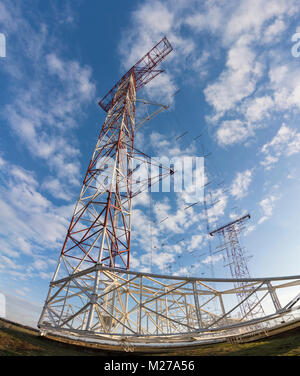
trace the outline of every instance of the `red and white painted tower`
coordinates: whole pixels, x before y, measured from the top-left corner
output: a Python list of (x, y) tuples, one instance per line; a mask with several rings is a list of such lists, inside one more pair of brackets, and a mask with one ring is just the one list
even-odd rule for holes
[(98, 104), (108, 113), (101, 131), (92, 157), (83, 181), (82, 187), (61, 252), (60, 266), (64, 265), (68, 274), (87, 268), (92, 264), (97, 263), (107, 266), (129, 269), (130, 261), (131, 217), (131, 202), (134, 191), (132, 179), (132, 164), (134, 156), (135, 114), (136, 92), (163, 71), (157, 69), (158, 64), (173, 50), (167, 38), (163, 38), (160, 42), (130, 69)]
[[(131, 203), (134, 195), (133, 168), (133, 160), (138, 153), (134, 148), (136, 93), (149, 82), (163, 71), (157, 67), (173, 49), (166, 36), (160, 42), (156, 45), (129, 70), (98, 103), (107, 114), (90, 161), (66, 236), (61, 252), (58, 265), (51, 282), (48, 297), (40, 321), (42, 321), (48, 309), (47, 302), (51, 299), (51, 284), (60, 278), (66, 278), (87, 270), (95, 265), (129, 270), (130, 261), (131, 223)], [(95, 304), (93, 297), (99, 286), (99, 272), (89, 276), (89, 290), (92, 290), (89, 312), (86, 329), (88, 329), (92, 321)]]

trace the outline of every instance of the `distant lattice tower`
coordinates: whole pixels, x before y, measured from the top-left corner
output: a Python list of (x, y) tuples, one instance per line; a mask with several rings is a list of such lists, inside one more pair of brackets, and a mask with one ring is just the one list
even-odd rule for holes
[[(221, 242), (218, 252), (225, 251), (225, 258), (226, 266), (229, 266), (231, 274), (234, 279), (249, 279), (250, 275), (244, 250), (240, 243), (238, 236), (245, 226), (244, 225), (246, 221), (251, 217), (248, 214), (211, 232), (210, 235), (218, 234)], [(234, 283), (236, 290), (237, 290), (236, 295), (240, 303), (240, 307), (242, 318), (257, 317), (261, 316), (264, 312), (257, 294), (249, 282), (243, 282), (239, 281)]]

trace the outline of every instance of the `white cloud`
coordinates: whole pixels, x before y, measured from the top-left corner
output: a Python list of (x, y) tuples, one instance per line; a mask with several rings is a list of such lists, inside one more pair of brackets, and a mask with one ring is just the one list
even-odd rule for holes
[(170, 8), (169, 8), (164, 4), (158, 1), (154, 1), (150, 3), (146, 3), (143, 7), (141, 7), (136, 11), (135, 11), (133, 16), (138, 23), (144, 25), (145, 29), (152, 29), (156, 31), (154, 32), (161, 33), (167, 33), (172, 27), (174, 20), (174, 16)]
[(204, 30), (208, 30), (214, 33), (219, 30), (223, 22), (224, 15), (221, 7), (214, 3), (205, 2), (206, 10), (198, 13), (191, 14), (186, 18), (185, 23), (195, 30), (199, 32)]
[(132, 204), (134, 208), (137, 206), (149, 207), (150, 201), (150, 197), (149, 193), (145, 191), (146, 192), (142, 192), (134, 197), (132, 200)]
[(153, 200), (153, 221), (151, 225), (150, 218), (147, 214), (148, 210), (143, 211), (139, 209), (134, 209), (132, 213), (132, 225), (133, 229), (132, 238), (133, 242), (138, 244), (141, 248), (141, 253), (134, 255), (133, 265), (140, 269), (144, 267), (149, 268), (150, 264), (161, 271), (166, 272), (170, 264), (175, 262), (175, 255), (179, 255), (186, 250), (190, 251), (199, 250), (205, 244), (205, 240), (201, 234), (194, 234), (186, 240), (182, 239), (179, 241), (174, 238), (181, 233), (183, 234), (188, 229), (192, 228), (193, 224), (198, 223), (199, 218), (195, 214), (192, 208), (188, 210), (184, 210), (183, 203), (178, 201), (176, 210), (173, 209), (167, 197), (165, 199), (158, 201)]
[(223, 259), (225, 257), (221, 254), (217, 255), (208, 256), (201, 262), (204, 264), (214, 264), (219, 261)]
[(266, 28), (264, 32), (263, 41), (266, 43), (268, 43), (276, 41), (282, 32), (286, 29), (287, 25), (281, 18), (277, 18), (273, 23)]
[(248, 225), (244, 232), (244, 236), (246, 236), (255, 230), (256, 226), (254, 225), (250, 225), (249, 227)]
[[(151, 252), (151, 248), (149, 240), (150, 236), (151, 224), (149, 216), (140, 209), (134, 208), (132, 211), (132, 215), (131, 219), (132, 223), (132, 241), (138, 244), (141, 248), (147, 252)], [(154, 223), (152, 223), (152, 242), (153, 248), (158, 242), (158, 231)], [(153, 221), (153, 217), (152, 220)]]
[[(216, 224), (217, 221), (223, 216), (224, 216), (228, 201), (228, 197), (225, 193), (222, 188), (218, 188), (210, 191), (209, 200), (206, 197), (207, 205), (207, 218), (209, 223), (212, 224)], [(206, 220), (206, 215), (203, 211), (198, 215), (198, 219)]]
[[(96, 86), (92, 79), (92, 69), (73, 58), (66, 59), (60, 53), (60, 49), (56, 37), (50, 34), (46, 26), (38, 19), (33, 16), (33, 25), (24, 17), (22, 6), (5, 0), (1, 5), (1, 9), (5, 17), (1, 17), (0, 21), (9, 32), (11, 43), (8, 72), (11, 80), (9, 87), (14, 99), (7, 105), (3, 114), (17, 141), (21, 141), (33, 157), (41, 159), (50, 169), (52, 174), (57, 174), (56, 178), (72, 185), (77, 185), (80, 166), (78, 158), (80, 154), (71, 130), (83, 116), (82, 109), (94, 99)], [(49, 45), (57, 45), (56, 52), (49, 53)], [(25, 57), (21, 62), (19, 56)]]
[[(298, 93), (298, 80), (291, 79), (291, 74), (284, 73), (282, 81), (276, 69), (276, 62), (272, 63), (269, 76), (270, 82), (266, 82), (267, 61), (272, 57), (272, 48), (265, 45), (272, 45), (280, 39), (299, 9), (300, 5), (296, 0), (273, 0), (266, 9), (264, 0), (236, 0), (224, 3), (218, 1), (188, 2), (146, 1), (133, 12), (130, 26), (123, 36), (120, 46), (120, 53), (127, 68), (132, 65), (166, 33), (175, 48), (176, 54), (171, 54), (168, 58), (172, 65), (168, 69), (168, 73), (154, 80), (147, 89), (150, 96), (157, 97), (158, 93), (172, 102), (172, 93), (177, 89), (173, 78), (172, 69), (178, 75), (188, 66), (191, 71), (200, 73), (196, 76), (203, 78), (202, 71), (207, 75), (207, 65), (203, 69), (203, 64), (225, 49), (226, 55), (225, 67), (214, 82), (208, 81), (204, 90), (205, 99), (212, 107), (213, 113), (205, 118), (215, 123), (222, 117), (229, 113), (232, 120), (224, 119), (217, 131), (217, 138), (220, 145), (231, 145), (245, 141), (248, 137), (253, 136), (256, 129), (265, 125), (264, 119), (273, 116), (272, 111), (299, 106)], [(196, 39), (197, 33), (213, 33), (215, 40), (214, 46), (201, 45), (202, 55), (198, 51)], [(182, 26), (191, 28), (190, 37), (183, 36)], [(299, 77), (298, 70), (292, 69), (294, 77)], [(269, 88), (268, 95), (262, 92)], [(159, 22), (164, 19), (164, 24)]]
[[(1, 169), (4, 177), (6, 178), (2, 180), (0, 191), (0, 234), (1, 238), (0, 247), (0, 252), (3, 262), (2, 267), (6, 265), (8, 274), (14, 271), (23, 269), (22, 274), (14, 273), (15, 277), (24, 279), (29, 278), (39, 271), (41, 266), (45, 269), (52, 267), (50, 253), (45, 260), (41, 256), (45, 251), (50, 252), (54, 250), (56, 255), (59, 255), (62, 242), (67, 230), (69, 211), (56, 207), (45, 197), (39, 191), (39, 185), (32, 172), (5, 161)], [(36, 263), (40, 259), (39, 268)]]
[(47, 177), (43, 183), (41, 187), (43, 189), (47, 191), (55, 198), (62, 199), (66, 201), (70, 201), (72, 199), (73, 195), (69, 192), (67, 190), (67, 186), (64, 186), (57, 178)]
[(299, 152), (300, 152), (300, 132), (297, 132), (297, 130), (290, 128), (283, 123), (277, 133), (271, 141), (263, 145), (261, 151), (264, 155), (264, 159), (260, 162), (267, 170), (273, 167), (280, 157), (285, 156), (290, 156)]
[(53, 53), (46, 55), (46, 60), (50, 73), (58, 76), (63, 84), (67, 85), (68, 97), (76, 97), (80, 100), (90, 100), (94, 97), (95, 93), (95, 84), (91, 81), (92, 72), (91, 68), (87, 66), (82, 67), (77, 61), (72, 61), (64, 60)]
[(265, 118), (270, 116), (270, 112), (274, 107), (274, 102), (273, 100), (270, 96), (266, 95), (264, 96), (251, 98), (250, 100), (245, 101), (244, 106), (243, 104), (244, 110), (244, 114), (248, 122), (253, 123), (253, 122), (257, 122)]
[(295, 109), (299, 110), (300, 108), (299, 95), (300, 97), (300, 69), (298, 64), (296, 65), (293, 60), (292, 62), (275, 62), (271, 67), (269, 71), (270, 87), (273, 91), (274, 101), (276, 105), (277, 110), (290, 110)]
[(197, 150), (196, 145), (192, 143), (187, 148), (182, 148), (180, 144), (180, 138), (177, 142), (175, 134), (170, 135), (163, 134), (155, 131), (150, 134), (150, 144), (157, 156), (161, 157), (165, 157), (171, 159), (174, 157), (180, 157), (196, 155)]
[(157, 266), (159, 269), (159, 270), (163, 271), (165, 270), (167, 265), (170, 263), (174, 262), (175, 258), (174, 254), (173, 253), (161, 252), (160, 253), (156, 253), (154, 258), (153, 256), (152, 260), (153, 264)]
[(256, 83), (263, 73), (262, 65), (259, 61), (254, 50), (249, 46), (249, 37), (241, 37), (229, 50), (225, 69), (214, 83), (208, 85), (204, 90), (204, 92), (207, 102), (212, 105), (216, 113), (212, 119), (215, 121), (227, 111), (233, 108), (242, 100), (252, 94), (256, 87)]
[(204, 243), (204, 236), (200, 234), (196, 235), (192, 235), (190, 239), (188, 240), (188, 244), (186, 250), (188, 252), (190, 252), (194, 250), (200, 250)]
[(248, 127), (248, 125), (240, 120), (236, 119), (238, 120), (226, 120), (221, 123), (221, 125), (217, 131), (217, 137), (218, 143), (222, 146), (226, 146), (241, 142), (245, 140), (252, 132)]
[(198, 4), (186, 18), (185, 23), (191, 27), (195, 31), (199, 32), (208, 31), (219, 37), (225, 46), (235, 42), (240, 36), (248, 34), (258, 39), (265, 36), (265, 42), (272, 42), (267, 38), (272, 33), (277, 34), (285, 29), (282, 24), (285, 18), (289, 18), (296, 14), (299, 9), (299, 3), (295, 0), (273, 0), (268, 2), (268, 7), (266, 8), (264, 0), (234, 0), (229, 2), (213, 1), (208, 0)]
[(266, 220), (271, 217), (275, 204), (275, 203), (279, 198), (279, 196), (277, 195), (270, 195), (270, 196), (260, 201), (259, 205), (260, 205), (264, 214), (259, 220), (258, 223), (259, 224), (263, 223)]
[(186, 267), (181, 267), (176, 271), (172, 274), (175, 276), (188, 276), (190, 273), (190, 268), (185, 266)]
[[(275, 0), (268, 3), (267, 9), (263, 0), (244, 0), (227, 2), (205, 1), (198, 5), (186, 19), (185, 23), (190, 27), (192, 31), (201, 33), (206, 32), (212, 33), (215, 39), (215, 45), (211, 47), (216, 51), (220, 48), (224, 49), (226, 56), (226, 63), (218, 78), (213, 82), (209, 82), (204, 90), (206, 100), (212, 107), (213, 113), (205, 118), (209, 121), (215, 123), (222, 117), (228, 114), (233, 117), (232, 124), (222, 121), (217, 133), (219, 145), (231, 145), (242, 142), (254, 134), (254, 130), (267, 124), (261, 121), (270, 118), (273, 114), (274, 110), (278, 111), (286, 109), (291, 110), (297, 106), (299, 110), (299, 69), (295, 62), (289, 59), (285, 64), (279, 61), (284, 59), (280, 49), (274, 50), (274, 44), (286, 37), (284, 33), (289, 26), (294, 16), (298, 14), (300, 5), (296, 0)], [(269, 76), (269, 83), (266, 79), (267, 61), (271, 61)], [(230, 131), (230, 125), (234, 126), (234, 130)]]
[[(289, 17), (296, 13), (299, 8), (299, 4), (294, 0), (274, 0), (268, 2), (268, 7), (265, 6), (265, 0), (247, 0), (237, 2), (238, 5), (229, 21), (225, 27), (226, 31), (226, 38), (231, 40), (242, 33), (252, 33), (257, 37), (261, 36), (262, 29), (265, 24), (266, 23), (279, 17), (285, 16)], [(277, 29), (279, 26), (276, 26)]]
[(150, 99), (155, 101), (164, 105), (168, 105), (172, 104), (173, 100), (174, 100), (173, 95), (176, 91), (177, 87), (169, 73), (163, 73), (150, 82), (145, 88), (147, 94)]
[(237, 173), (235, 179), (232, 184), (231, 187), (231, 195), (237, 198), (241, 198), (247, 195), (249, 186), (252, 180), (252, 171), (250, 170), (245, 170), (247, 171)]
[[(182, 34), (180, 28), (184, 21), (187, 10), (191, 4), (181, 1), (167, 1), (165, 2), (156, 0), (154, 1), (146, 1), (137, 7), (137, 9), (132, 13), (131, 22), (129, 26), (122, 36), (119, 46), (119, 50), (122, 60), (122, 69), (127, 70), (132, 66), (151, 49), (157, 43), (161, 40), (163, 36), (167, 37), (176, 52), (169, 54), (163, 64), (168, 67), (167, 72), (159, 76), (146, 86), (146, 92), (148, 96), (163, 104), (171, 104), (175, 101), (173, 95), (177, 88), (173, 76), (172, 71), (180, 70), (186, 63), (185, 59), (196, 51), (196, 45), (193, 39)], [(168, 64), (172, 61), (172, 65)]]

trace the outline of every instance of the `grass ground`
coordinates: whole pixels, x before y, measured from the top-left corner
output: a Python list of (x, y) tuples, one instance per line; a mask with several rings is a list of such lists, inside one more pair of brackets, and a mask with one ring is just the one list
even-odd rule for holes
[[(106, 352), (102, 350), (90, 349), (86, 347), (63, 343), (39, 336), (37, 331), (24, 327), (12, 324), (8, 324), (0, 320), (0, 355), (5, 356), (109, 356), (114, 354), (111, 352)], [(204, 345), (194, 349), (184, 349), (172, 354), (174, 356), (271, 356), (300, 356), (300, 328), (298, 328), (273, 337), (270, 337), (264, 340), (241, 344), (235, 344), (223, 343), (211, 345)], [(152, 354), (144, 355), (163, 355), (165, 354)]]

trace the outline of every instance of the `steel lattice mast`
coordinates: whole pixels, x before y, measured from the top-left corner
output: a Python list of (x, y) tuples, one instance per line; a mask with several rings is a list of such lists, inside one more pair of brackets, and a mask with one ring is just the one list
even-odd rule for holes
[[(173, 49), (166, 36), (159, 42), (125, 74), (119, 81), (98, 104), (107, 112), (106, 120), (103, 125), (84, 179), (80, 193), (63, 245), (58, 264), (51, 283), (58, 279), (74, 275), (79, 272), (85, 271), (96, 265), (129, 270), (130, 261), (131, 221), (131, 200), (138, 192), (134, 192), (133, 175), (133, 159), (137, 156), (148, 157), (143, 153), (134, 149), (136, 92), (163, 71), (156, 68)], [(95, 304), (93, 295), (95, 295), (99, 285), (99, 272), (89, 277), (89, 289), (93, 291), (89, 304), (86, 329), (88, 329), (93, 319)], [(51, 292), (50, 286), (47, 300), (40, 320), (44, 317)], [(148, 187), (155, 177), (151, 176), (146, 182)]]
[(248, 214), (240, 218), (239, 218), (234, 221), (211, 232), (210, 235), (218, 234), (220, 238), (221, 243), (219, 251), (225, 251), (225, 258), (227, 262), (227, 266), (229, 266), (232, 277), (236, 279), (235, 285), (237, 298), (241, 302), (240, 307), (242, 318), (249, 317), (255, 317), (264, 313), (263, 309), (259, 301), (259, 298), (256, 293), (252, 291), (251, 287), (247, 283), (238, 281), (241, 279), (250, 279), (250, 275), (243, 248), (241, 246), (238, 237), (239, 233), (242, 231), (244, 222), (251, 217)]
[(129, 269), (130, 259), (131, 215), (131, 200), (133, 195), (132, 172), (132, 163), (134, 155), (135, 114), (136, 92), (163, 71), (156, 69), (161, 61), (173, 50), (166, 36), (132, 67), (98, 104), (108, 112), (85, 176), (82, 187), (61, 252), (60, 266), (64, 266), (68, 274), (76, 272), (97, 263), (107, 266), (124, 268)]

